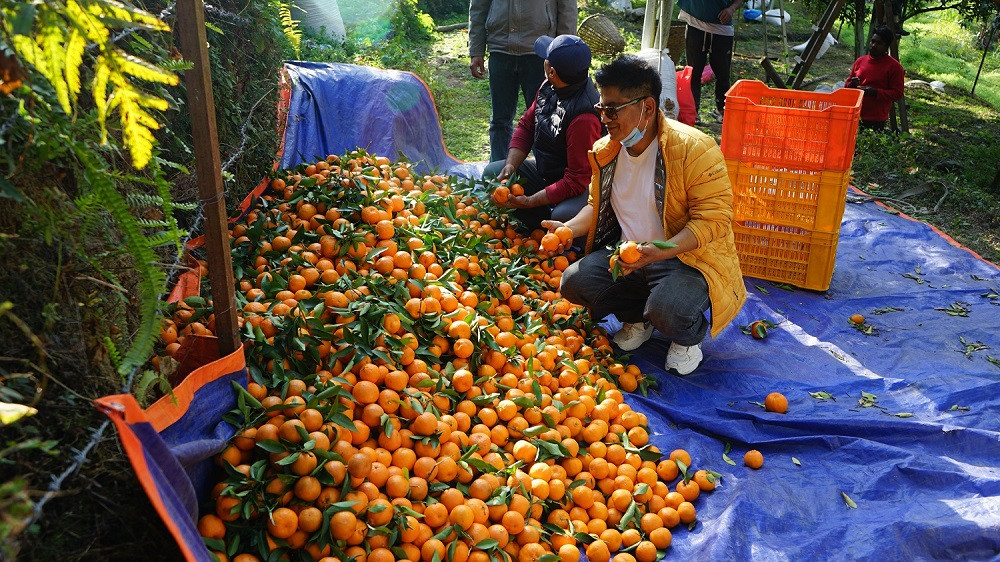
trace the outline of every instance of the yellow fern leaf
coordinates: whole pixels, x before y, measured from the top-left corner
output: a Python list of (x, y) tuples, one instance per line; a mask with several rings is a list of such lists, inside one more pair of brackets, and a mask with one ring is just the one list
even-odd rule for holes
[(66, 46), (65, 69), (65, 78), (73, 103), (75, 104), (81, 89), (80, 72), (87, 41), (83, 34), (76, 29), (71, 29)]
[(42, 71), (40, 62), (43, 58), (42, 51), (36, 43), (33, 38), (25, 35), (11, 35), (11, 43), (15, 50), (24, 61)]
[(171, 27), (150, 13), (133, 6), (127, 6), (113, 0), (103, 0), (99, 3), (93, 3), (88, 6), (91, 13), (98, 16), (108, 17), (142, 26), (148, 29), (158, 31), (169, 31)]
[(113, 104), (118, 106), (125, 143), (129, 148), (134, 166), (139, 169), (144, 168), (148, 163), (152, 155), (153, 145), (155, 138), (151, 130), (159, 127), (158, 121), (144, 110), (140, 103), (141, 95), (131, 84), (125, 84), (115, 90)]
[(161, 83), (171, 85), (176, 85), (180, 82), (178, 76), (171, 72), (159, 68), (143, 60), (116, 49), (112, 55), (114, 63), (119, 71), (147, 81)]
[(87, 40), (96, 44), (103, 49), (110, 38), (110, 31), (95, 15), (82, 8), (78, 3), (73, 0), (68, 0), (66, 4), (66, 14), (71, 23), (78, 27), (82, 33), (86, 36)]
[(107, 144), (107, 137), (106, 120), (109, 107), (107, 92), (108, 83), (110, 78), (111, 72), (110, 68), (105, 57), (98, 57), (95, 64), (94, 71), (94, 78), (92, 84), (92, 93), (94, 98), (98, 120), (101, 130), (101, 145)]
[(64, 50), (66, 41), (66, 34), (56, 13), (50, 10), (40, 12), (39, 17), (41, 24), (37, 40), (41, 48), (41, 64), (36, 64), (36, 68), (45, 76), (54, 88), (58, 101), (63, 110), (68, 114), (72, 112), (72, 107), (70, 103), (70, 90), (63, 75), (66, 62), (66, 54)]

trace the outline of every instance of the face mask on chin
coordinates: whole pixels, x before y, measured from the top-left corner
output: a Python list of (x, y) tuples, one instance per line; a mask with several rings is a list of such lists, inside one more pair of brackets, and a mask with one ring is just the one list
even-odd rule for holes
[[(636, 145), (643, 137), (643, 131), (639, 130), (638, 123), (632, 130), (620, 143), (626, 148), (630, 148)], [(643, 102), (639, 122), (641, 122), (643, 117), (645, 104)]]

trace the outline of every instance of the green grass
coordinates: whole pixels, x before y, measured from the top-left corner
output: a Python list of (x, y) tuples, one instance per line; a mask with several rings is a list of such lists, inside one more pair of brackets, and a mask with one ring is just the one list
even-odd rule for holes
[[(962, 26), (958, 14), (954, 12), (924, 14), (906, 23), (911, 35), (909, 39), (910, 46), (902, 49), (901, 62), (906, 69), (935, 80), (940, 80), (951, 86), (971, 91), (983, 53), (975, 44), (973, 32)], [(1000, 50), (994, 48), (987, 56), (976, 89), (976, 95), (987, 101), (995, 108), (1000, 108)]]

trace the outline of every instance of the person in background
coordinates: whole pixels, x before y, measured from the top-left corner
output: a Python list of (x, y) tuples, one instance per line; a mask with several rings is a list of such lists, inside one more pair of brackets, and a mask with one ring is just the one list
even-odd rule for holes
[(523, 95), (525, 108), (530, 104), (544, 78), (542, 59), (534, 53), (534, 41), (541, 35), (552, 37), (576, 32), (578, 13), (577, 2), (566, 0), (471, 0), (469, 11), (469, 40), (470, 72), (474, 78), (481, 79), (486, 76), (485, 55), (489, 50), (489, 81), (492, 112), (489, 129), (491, 161), (505, 159), (512, 134), (517, 107), (518, 91)]
[[(586, 187), (590, 180), (591, 170), (587, 155), (593, 144), (603, 133), (603, 128), (594, 106), (600, 99), (589, 74), (592, 56), (588, 45), (576, 35), (560, 35), (554, 39), (547, 36), (538, 37), (534, 46), (536, 54), (543, 59), (546, 79), (540, 87), (534, 100), (519, 121), (505, 159), (492, 162), (484, 169), (483, 177), (504, 180), (516, 175), (526, 194), (512, 197), (503, 205), (515, 209), (514, 214), (530, 231), (539, 227), (544, 219), (569, 220), (587, 203)], [(535, 158), (527, 158), (530, 151)]]
[(710, 65), (716, 77), (715, 88), (715, 108), (709, 116), (721, 123), (724, 110), (725, 96), (730, 86), (731, 78), (731, 65), (734, 42), (734, 15), (743, 0), (678, 0), (677, 4), (681, 10), (678, 19), (687, 22), (685, 48), (686, 64), (693, 68), (691, 88), (697, 111), (700, 106), (701, 96), (701, 78), (706, 62)]
[(869, 43), (869, 54), (859, 57), (855, 62), (845, 83), (846, 87), (864, 90), (860, 115), (862, 129), (881, 131), (885, 129), (892, 104), (903, 97), (904, 89), (904, 70), (898, 61), (889, 55), (888, 51), (893, 39), (892, 30), (881, 24), (874, 31)]
[[(733, 195), (724, 157), (715, 140), (696, 129), (665, 117), (657, 108), (662, 85), (658, 71), (637, 56), (625, 55), (600, 68), (595, 77), (601, 100), (597, 107), (609, 134), (596, 142), (590, 155), (593, 168), (589, 204), (568, 222), (545, 221), (542, 226), (551, 230), (566, 225), (577, 236), (587, 234), (586, 255), (565, 270), (560, 287), (561, 294), (570, 301), (588, 307), (595, 321), (614, 313), (624, 324), (613, 340), (623, 351), (635, 350), (651, 337), (654, 328), (671, 341), (664, 368), (680, 376), (693, 372), (703, 362), (701, 343), (709, 331), (713, 338), (734, 319), (747, 298), (733, 235)], [(639, 243), (640, 258), (635, 263), (622, 265), (624, 275), (614, 279), (609, 269), (610, 247), (628, 239)], [(661, 239), (676, 245), (664, 250), (650, 243)], [(704, 316), (710, 310), (711, 322)]]

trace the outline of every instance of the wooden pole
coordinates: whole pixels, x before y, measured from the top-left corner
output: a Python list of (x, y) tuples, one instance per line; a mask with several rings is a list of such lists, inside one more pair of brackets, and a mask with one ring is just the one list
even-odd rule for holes
[(188, 101), (188, 109), (191, 119), (196, 173), (199, 189), (199, 198), (205, 219), (206, 243), (209, 277), (215, 317), (215, 332), (218, 338), (220, 356), (228, 355), (240, 347), (234, 293), (235, 289), (224, 195), (222, 188), (221, 164), (218, 146), (218, 139), (203, 6), (202, 0), (178, 0), (177, 5), (177, 18), (176, 29), (184, 58), (193, 64), (193, 68), (184, 72)]

